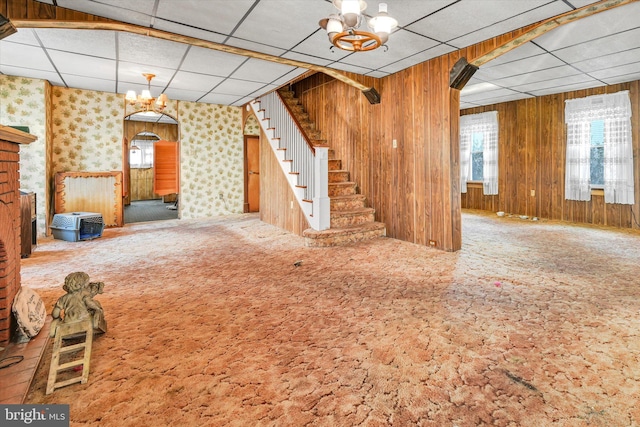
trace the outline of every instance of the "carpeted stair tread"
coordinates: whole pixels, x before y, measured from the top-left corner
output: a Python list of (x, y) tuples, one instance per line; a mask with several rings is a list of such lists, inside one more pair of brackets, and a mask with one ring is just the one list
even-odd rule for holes
[(384, 223), (378, 222), (369, 222), (361, 224), (337, 228), (335, 228), (319, 231), (312, 229), (304, 230), (303, 235), (306, 237), (315, 238), (330, 237), (340, 235), (360, 233), (369, 231), (384, 230), (386, 226)]
[(375, 211), (373, 208), (365, 207), (361, 208), (344, 210), (331, 211), (331, 214), (330, 212), (332, 218), (342, 216), (356, 215), (363, 214), (367, 214)]

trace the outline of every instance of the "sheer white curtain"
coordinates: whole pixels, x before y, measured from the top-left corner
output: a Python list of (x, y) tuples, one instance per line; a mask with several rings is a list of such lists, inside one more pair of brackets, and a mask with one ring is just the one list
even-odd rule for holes
[(604, 173), (605, 203), (634, 204), (633, 150), (631, 132), (631, 105), (628, 91), (622, 91), (614, 94), (600, 95), (565, 101), (565, 121), (567, 125), (567, 142), (565, 184), (565, 198), (569, 200), (591, 200), (590, 173), (591, 123), (596, 120), (604, 120)]
[(484, 113), (461, 116), (460, 121), (460, 151), (461, 187), (462, 193), (466, 193), (467, 189), (467, 182), (471, 175), (471, 149), (473, 134), (479, 133), (483, 133), (483, 195), (494, 195), (498, 194), (498, 114), (496, 110)]
[(471, 175), (471, 154), (472, 136), (471, 127), (463, 125), (464, 118), (469, 116), (462, 116), (460, 120), (460, 163), (461, 185), (461, 193), (467, 193), (467, 182)]
[(153, 166), (153, 158), (154, 144), (155, 140), (141, 139), (134, 139), (131, 144), (132, 148), (134, 146), (138, 148), (137, 150), (135, 149), (130, 152), (130, 168), (149, 168)]

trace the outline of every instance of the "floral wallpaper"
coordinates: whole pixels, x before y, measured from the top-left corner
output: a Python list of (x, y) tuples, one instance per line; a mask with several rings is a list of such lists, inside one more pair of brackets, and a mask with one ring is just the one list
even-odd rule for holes
[(182, 219), (224, 215), (243, 212), (244, 191), (242, 111), (240, 107), (236, 107), (189, 102), (180, 102), (178, 119), (180, 123), (181, 137), (181, 185), (180, 206)]
[[(36, 192), (38, 199), (38, 220), (40, 233), (45, 233), (46, 170), (47, 146), (53, 153), (49, 173), (72, 171), (105, 171), (122, 170), (123, 117), (129, 112), (121, 95), (110, 93), (55, 87), (51, 88), (51, 141), (46, 141), (46, 106), (45, 81), (0, 75), (0, 124), (29, 126), (30, 132), (38, 137), (37, 141), (21, 148), (21, 188)], [(175, 101), (168, 104), (167, 112), (178, 119), (180, 124), (181, 174), (180, 215), (185, 219), (242, 213), (244, 194), (242, 108), (193, 102)]]
[(54, 87), (52, 91), (53, 149), (52, 172), (89, 171), (109, 171), (122, 170), (123, 98), (116, 94), (58, 87)]
[(20, 190), (36, 193), (37, 203), (36, 209), (39, 234), (44, 234), (45, 230), (46, 207), (46, 189), (46, 132), (45, 89), (45, 81), (5, 75), (0, 75), (0, 124), (8, 126), (28, 126), (30, 134), (37, 136), (37, 140), (30, 144), (20, 146)]
[(255, 116), (253, 114), (249, 116), (248, 116), (245, 123), (244, 131), (244, 135), (260, 136), (260, 127), (258, 122)]

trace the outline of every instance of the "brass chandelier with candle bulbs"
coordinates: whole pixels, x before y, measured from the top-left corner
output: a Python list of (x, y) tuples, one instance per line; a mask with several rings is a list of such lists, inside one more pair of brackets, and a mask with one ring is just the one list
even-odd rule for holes
[(129, 90), (126, 95), (125, 98), (128, 102), (138, 110), (151, 113), (156, 112), (162, 112), (166, 107), (168, 100), (167, 94), (162, 93), (157, 99), (152, 97), (150, 84), (152, 79), (157, 75), (150, 73), (145, 73), (141, 74), (147, 79), (147, 89), (143, 90), (138, 96), (133, 90)]

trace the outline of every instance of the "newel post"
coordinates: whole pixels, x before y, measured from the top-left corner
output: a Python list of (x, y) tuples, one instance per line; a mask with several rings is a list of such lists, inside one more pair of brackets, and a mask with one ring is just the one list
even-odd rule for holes
[(314, 183), (313, 214), (315, 229), (319, 231), (325, 230), (330, 228), (330, 200), (328, 196), (328, 147), (315, 147), (314, 166)]

